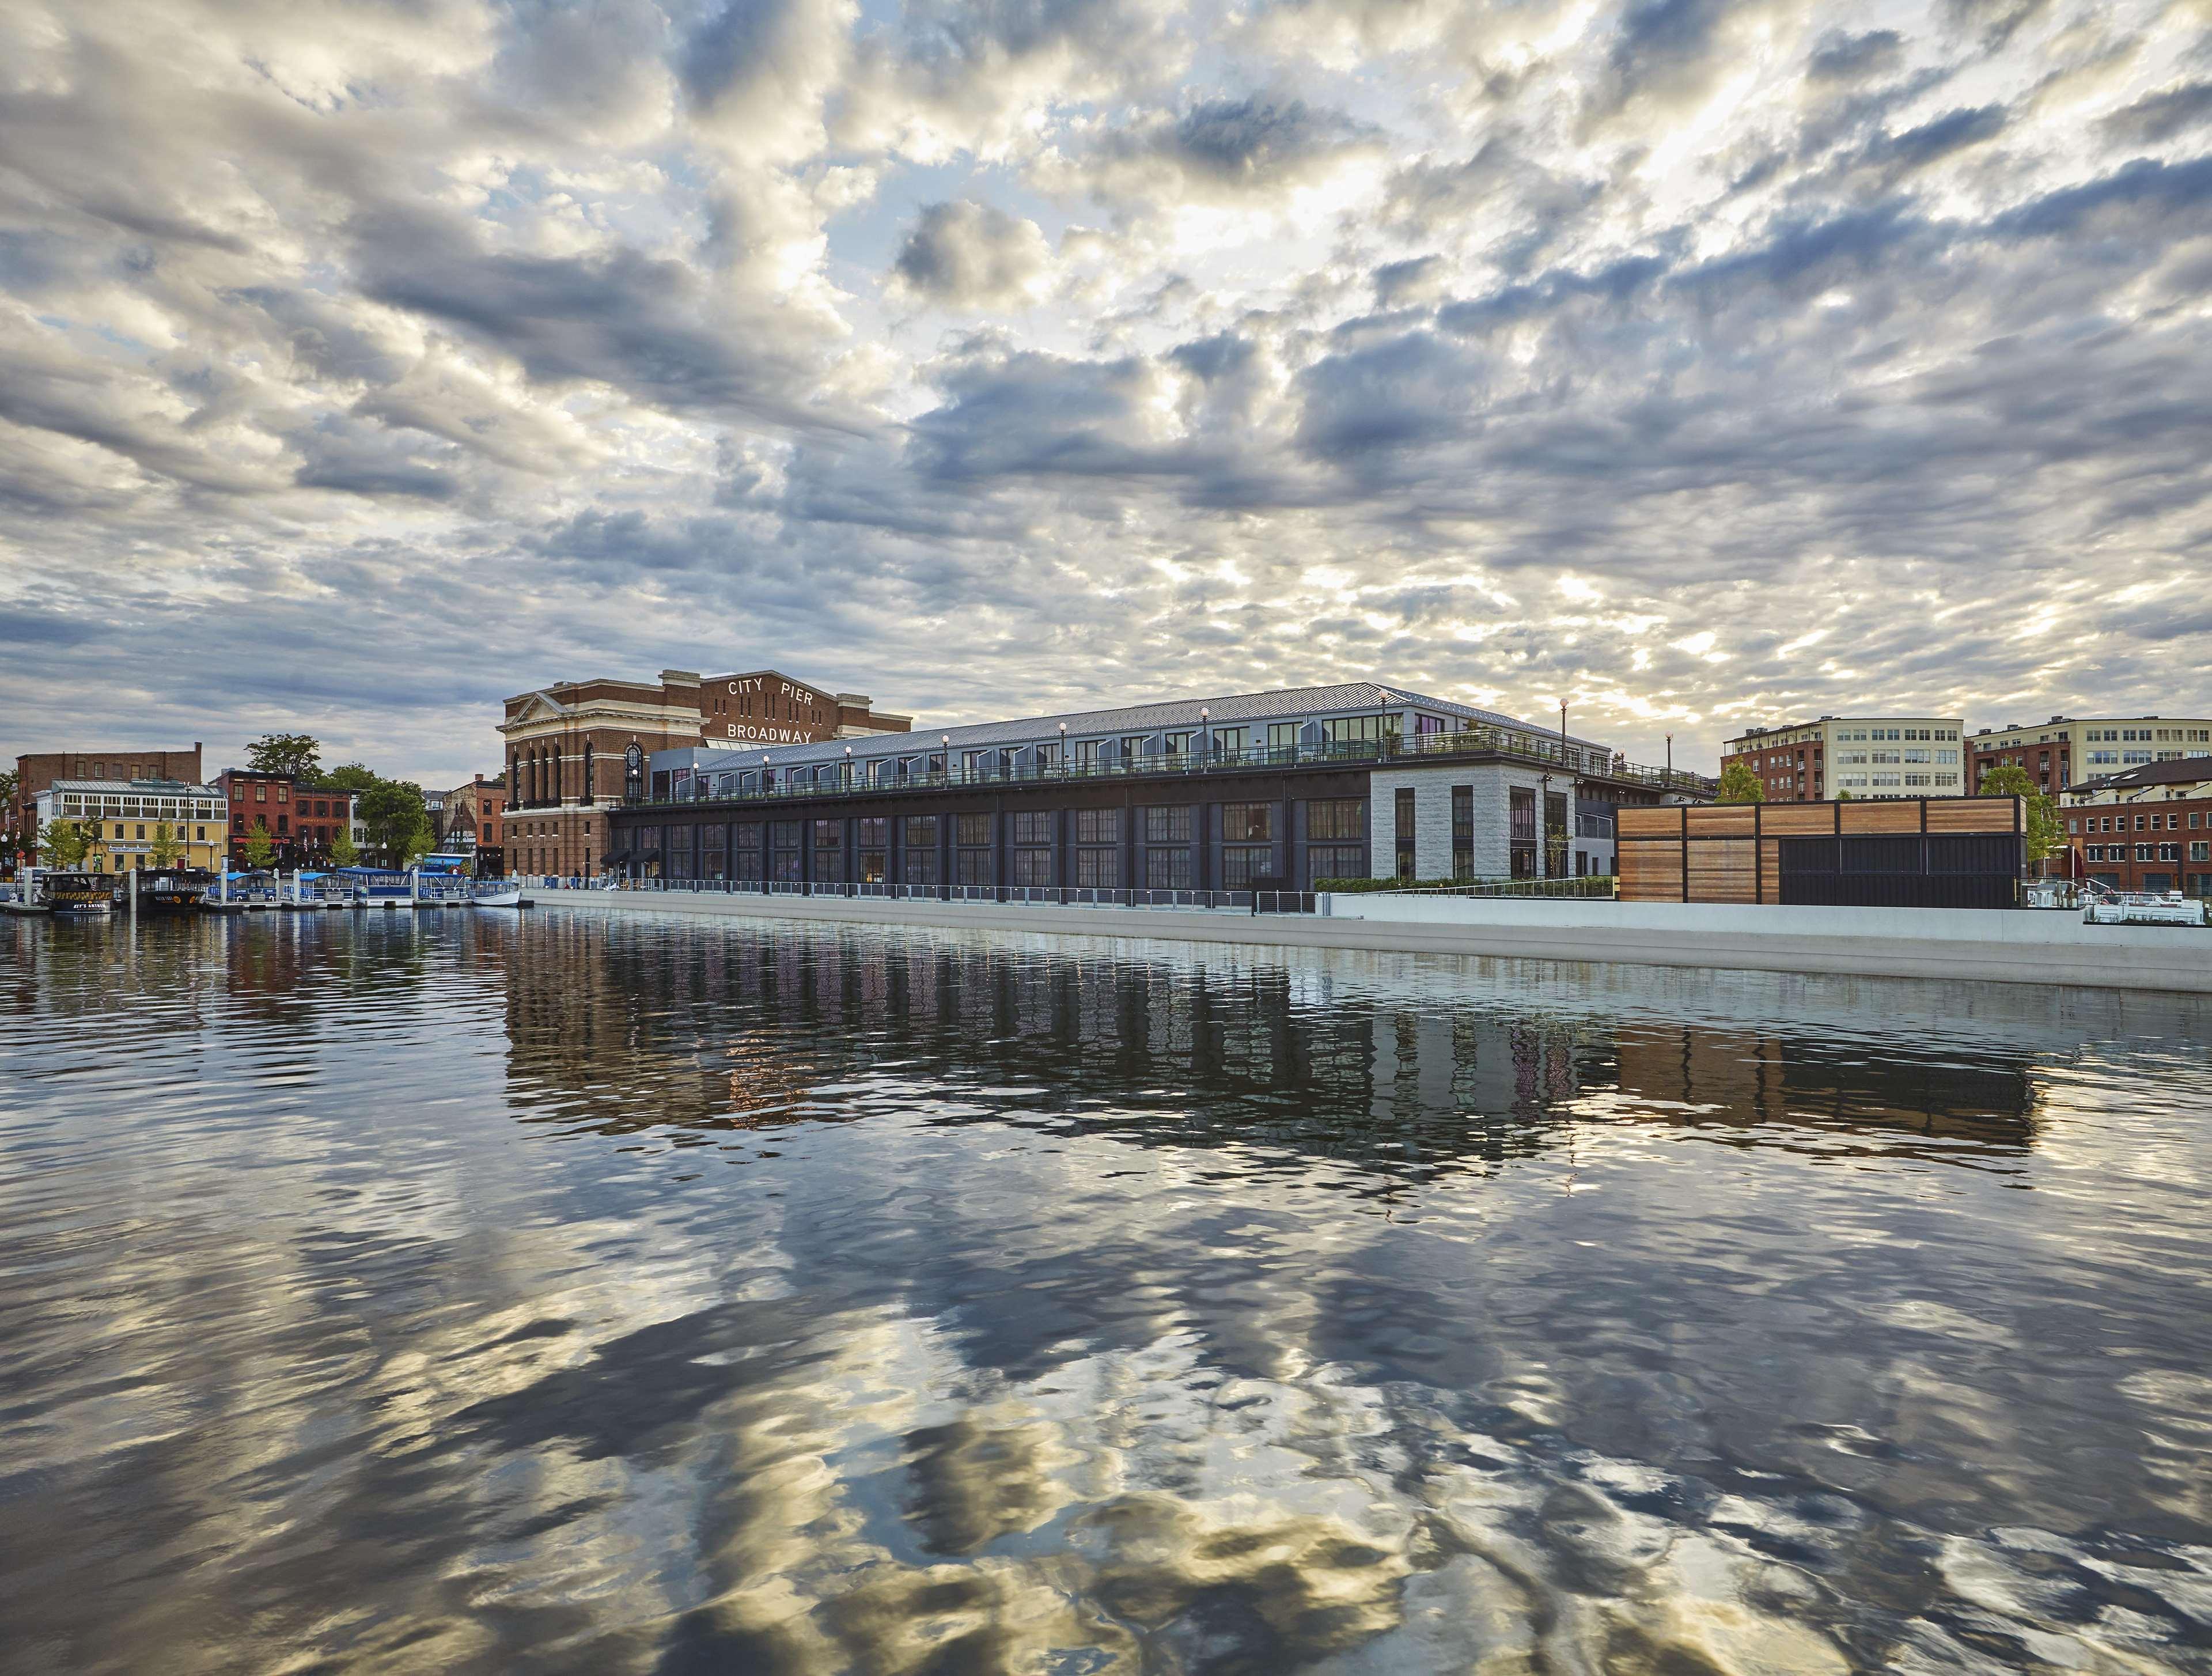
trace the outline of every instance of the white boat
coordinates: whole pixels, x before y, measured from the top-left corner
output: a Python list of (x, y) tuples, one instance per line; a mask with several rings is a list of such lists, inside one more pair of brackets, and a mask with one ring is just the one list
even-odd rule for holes
[(2203, 901), (2186, 899), (2179, 893), (2113, 893), (2091, 900), (2082, 911), (2085, 923), (2099, 924), (2168, 924), (2201, 926), (2207, 923), (2206, 905)]
[(494, 879), (477, 881), (473, 887), (472, 898), (473, 905), (479, 908), (518, 907), (521, 905), (520, 886), (519, 881)]

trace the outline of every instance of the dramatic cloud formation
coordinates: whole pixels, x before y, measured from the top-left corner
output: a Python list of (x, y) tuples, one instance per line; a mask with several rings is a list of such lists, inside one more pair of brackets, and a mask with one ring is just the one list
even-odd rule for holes
[(848, 0), (635, 0), (515, 7), (481, 0), (28, 0), (0, 11), (0, 752), (70, 738), (238, 740), (293, 726), (437, 782), (495, 761), (495, 699), (556, 676), (775, 662), (934, 720), (1370, 674), (1535, 715), (1572, 704), (1577, 730), (1699, 761), (1736, 720), (1866, 706), (2023, 719), (2069, 707), (2211, 710), (2212, 14), (2201, 2), (1951, 5), (1291, 0), (1248, 6), (1092, 0), (862, 8)]

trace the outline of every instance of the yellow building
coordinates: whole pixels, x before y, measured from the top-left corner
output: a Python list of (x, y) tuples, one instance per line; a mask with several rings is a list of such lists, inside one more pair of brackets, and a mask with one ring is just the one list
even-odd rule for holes
[[(41, 835), (57, 820), (78, 823), (93, 838), (82, 866), (93, 872), (119, 873), (158, 866), (155, 853), (166, 826), (174, 866), (214, 870), (222, 863), (228, 808), (219, 788), (164, 780), (115, 781), (62, 780), (37, 795), (37, 811)], [(40, 865), (55, 865), (42, 836)]]

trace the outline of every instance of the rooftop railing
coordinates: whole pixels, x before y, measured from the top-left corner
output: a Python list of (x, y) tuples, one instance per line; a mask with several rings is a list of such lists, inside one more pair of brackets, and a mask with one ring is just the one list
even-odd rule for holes
[[(625, 800), (626, 808), (651, 808), (702, 802), (781, 801), (846, 795), (1197, 774), (1357, 762), (1382, 762), (1476, 754), (1502, 755), (1595, 778), (1710, 799), (1717, 789), (1714, 780), (1686, 771), (1629, 763), (1623, 758), (1539, 733), (1480, 726), (1455, 732), (1281, 747), (1157, 753), (1068, 762), (1021, 761), (866, 777), (859, 762), (805, 765), (785, 770), (772, 763), (751, 771), (703, 771), (672, 787), (667, 797), (641, 796)], [(766, 772), (805, 776), (765, 787), (742, 785), (741, 777)], [(833, 771), (830, 778), (816, 778), (824, 768)], [(887, 758), (867, 759), (890, 766)]]

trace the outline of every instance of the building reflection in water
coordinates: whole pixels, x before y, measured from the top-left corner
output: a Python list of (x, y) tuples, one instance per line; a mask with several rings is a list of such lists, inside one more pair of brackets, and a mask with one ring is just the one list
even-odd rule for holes
[(1842, 981), (1788, 1019), (1729, 1016), (1724, 978), (1646, 970), (1382, 960), (1368, 955), (1285, 955), (1278, 965), (1266, 950), (1146, 951), (1146, 944), (1084, 945), (765, 924), (678, 936), (579, 916), (538, 926), (507, 990), (510, 1075), (527, 1118), (617, 1132), (665, 1124), (707, 1130), (865, 1117), (897, 1099), (871, 1082), (917, 1071), (973, 1097), (935, 1113), (1100, 1132), (1139, 1146), (1251, 1145), (1342, 1160), (1393, 1179), (1487, 1167), (1565, 1145), (1576, 1125), (1634, 1121), (1782, 1145), (1796, 1135), (1933, 1155), (2025, 1149), (2036, 1134), (2033, 1063), (2064, 1045), (2027, 989), (2016, 1012), (1949, 1038), (1911, 1015), (1942, 998), (1917, 985)]

